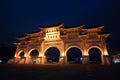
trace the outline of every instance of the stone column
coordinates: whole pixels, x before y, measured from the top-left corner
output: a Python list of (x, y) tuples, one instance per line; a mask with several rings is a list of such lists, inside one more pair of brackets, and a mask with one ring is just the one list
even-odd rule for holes
[(59, 62), (57, 63), (62, 64), (63, 62), (63, 56), (60, 56), (59, 58)]
[(85, 55), (83, 56), (82, 57), (82, 64), (88, 64), (89, 62), (89, 56)]
[(31, 59), (30, 57), (26, 57), (25, 62), (25, 64), (29, 64)]
[(101, 58), (102, 64), (110, 64), (110, 62), (109, 55), (105, 55), (101, 56)]
[(24, 57), (24, 65), (26, 61), (26, 57)]
[(39, 57), (39, 62), (40, 60), (39, 64), (42, 64), (42, 57)]
[(63, 58), (63, 64), (67, 63), (66, 62), (65, 63), (66, 57), (65, 55)]
[(15, 56), (13, 59), (13, 63), (15, 63)]
[(64, 57), (65, 64), (68, 64), (67, 56)]
[(101, 64), (105, 64), (104, 54), (103, 56), (102, 54), (101, 59)]
[(36, 64), (40, 64), (40, 57), (37, 57), (36, 60)]
[(62, 59), (63, 57), (63, 62), (61, 63), (65, 64), (68, 64), (67, 57), (68, 56), (63, 56)]
[(14, 63), (17, 64), (19, 63), (17, 62), (21, 59), (16, 57), (14, 59)]
[(105, 64), (110, 64), (110, 60), (109, 55), (106, 55), (104, 56), (105, 60)]
[(46, 57), (44, 56), (42, 57), (41, 58), (41, 64), (45, 64), (46, 62)]

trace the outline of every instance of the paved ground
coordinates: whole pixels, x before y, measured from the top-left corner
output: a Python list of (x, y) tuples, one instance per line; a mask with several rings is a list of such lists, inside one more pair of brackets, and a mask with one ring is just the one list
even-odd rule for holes
[(94, 65), (96, 64), (90, 65), (91, 64), (85, 65), (75, 65), (77, 64), (71, 65), (7, 65), (3, 64), (5, 65), (0, 65), (0, 80), (120, 80), (120, 65)]

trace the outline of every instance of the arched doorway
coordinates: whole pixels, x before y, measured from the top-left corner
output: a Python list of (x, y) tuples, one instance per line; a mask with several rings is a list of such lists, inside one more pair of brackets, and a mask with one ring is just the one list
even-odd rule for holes
[(39, 54), (38, 50), (34, 49), (36, 50), (32, 50), (30, 54), (32, 62), (32, 64), (35, 64), (37, 59), (39, 55)]
[(75, 47), (70, 48), (67, 52), (67, 61), (71, 64), (78, 64), (82, 63), (82, 53), (80, 49)]
[(21, 57), (19, 58), (24, 58), (25, 53), (24, 52), (20, 52), (19, 56)]
[(59, 62), (60, 52), (56, 47), (50, 47), (50, 49), (49, 47), (45, 53), (46, 58), (48, 63), (55, 63), (53, 62), (58, 63)]
[(95, 64), (100, 64), (101, 62), (101, 54), (102, 54), (100, 50), (97, 48), (91, 48), (89, 51), (89, 59), (90, 63)]

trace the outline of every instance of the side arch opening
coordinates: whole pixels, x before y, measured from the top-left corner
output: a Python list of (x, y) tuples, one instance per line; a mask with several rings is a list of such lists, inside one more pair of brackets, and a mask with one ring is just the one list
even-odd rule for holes
[(26, 57), (25, 56), (25, 53), (23, 51), (19, 53), (19, 57), (22, 58)]
[(39, 54), (38, 50), (35, 49), (31, 51), (29, 56), (31, 57), (32, 64), (35, 64), (39, 55)]
[(102, 51), (101, 53), (100, 49), (96, 48), (90, 48), (88, 54), (89, 52), (89, 59), (90, 63), (95, 64), (100, 64), (101, 62), (101, 57)]

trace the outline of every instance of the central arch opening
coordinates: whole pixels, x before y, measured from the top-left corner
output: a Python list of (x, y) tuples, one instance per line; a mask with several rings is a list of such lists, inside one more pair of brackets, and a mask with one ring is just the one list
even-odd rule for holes
[(101, 51), (97, 48), (91, 48), (89, 51), (89, 57), (90, 63), (95, 64), (100, 64), (101, 62)]
[(78, 64), (82, 63), (82, 53), (80, 49), (75, 47), (70, 48), (67, 52), (67, 59), (70, 64)]
[(32, 50), (30, 54), (31, 58), (33, 64), (35, 64), (37, 59), (39, 55), (39, 54), (38, 50), (34, 49), (36, 50)]
[(60, 52), (58, 49), (59, 48), (54, 47), (50, 47), (50, 49), (49, 47), (45, 53), (46, 58), (48, 63), (58, 62), (57, 63), (59, 62)]

